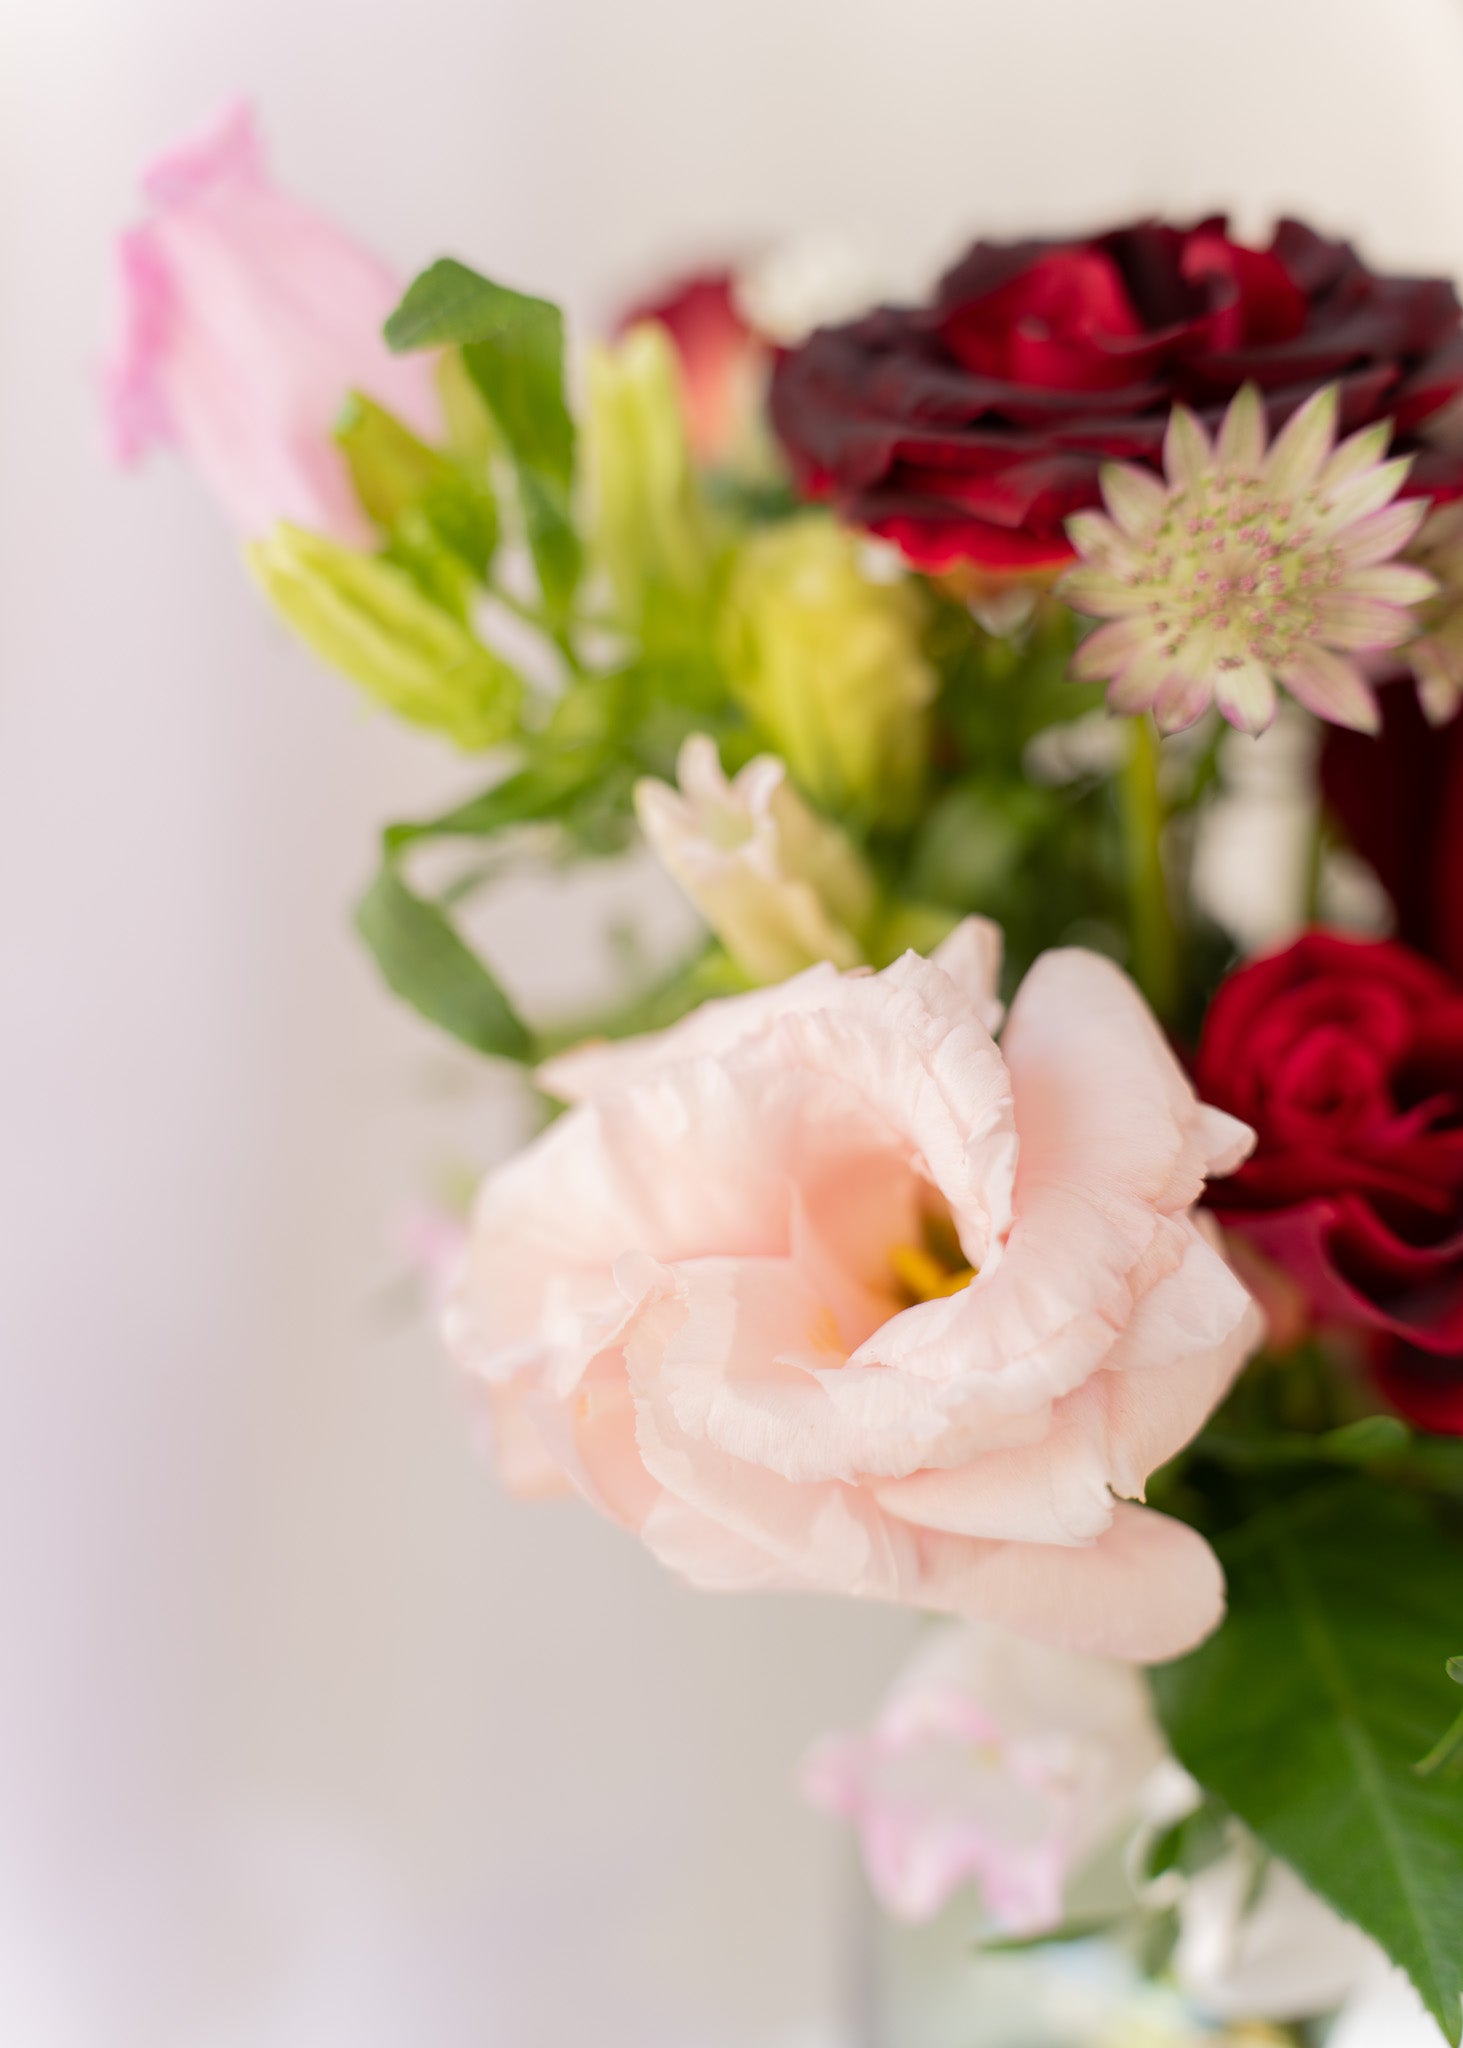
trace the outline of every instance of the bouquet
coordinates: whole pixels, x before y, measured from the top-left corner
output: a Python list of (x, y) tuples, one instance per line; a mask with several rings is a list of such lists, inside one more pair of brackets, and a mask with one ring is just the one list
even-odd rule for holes
[[(937, 1616), (871, 1729), (828, 1736), (807, 1760), (805, 1791), (858, 1829), (872, 1888), (894, 1915), (919, 1920), (958, 1897), (972, 1937), (1000, 1946), (1100, 1937), (1243, 2039), (1285, 2039), (1369, 2000), (1456, 2044), (1463, 2024), (1463, 725), (1463, 317), (1450, 284), (1373, 272), (1347, 244), (1289, 220), (1255, 248), (1217, 219), (973, 248), (918, 305), (849, 306), (846, 276), (784, 259), (692, 279), (571, 350), (558, 307), (444, 257), (407, 284), (271, 182), (245, 111), (150, 171), (151, 217), (122, 242), (125, 324), (108, 391), (120, 453), (177, 442), (236, 521), (263, 597), (328, 668), (464, 755), (463, 798), (440, 815), (388, 823), (356, 922), (391, 991), (486, 1060), (518, 1063), (543, 1104), (543, 1129), (447, 1230), (446, 1343), (489, 1414), (501, 1480), (522, 1495), (577, 1495), (697, 1587), (802, 1589), (907, 1604)], [(472, 937), (470, 904), (526, 855), (595, 863), (642, 840), (700, 914), (695, 945), (592, 1019), (526, 1017)], [(1227, 916), (1202, 877), (1252, 761), (1279, 776), (1302, 853), (1254, 878), (1249, 919)]]

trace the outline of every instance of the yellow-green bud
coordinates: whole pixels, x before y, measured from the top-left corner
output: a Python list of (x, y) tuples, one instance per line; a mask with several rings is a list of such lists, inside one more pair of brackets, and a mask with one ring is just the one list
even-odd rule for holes
[(447, 612), (424, 596), (408, 572), (378, 556), (361, 553), (298, 527), (284, 524), (246, 550), (250, 567), (273, 606), (317, 656), (359, 684), (373, 698), (404, 719), (442, 733), (464, 749), (486, 748), (505, 739), (514, 728), (521, 687), (514, 673)]
[(380, 405), (363, 394), (351, 392), (335, 425), (334, 436), (346, 459), (361, 506), (378, 526), (389, 530), (451, 472), (450, 463)]
[(937, 678), (921, 647), (922, 599), (910, 580), (876, 581), (865, 571), (865, 543), (821, 513), (808, 513), (754, 534), (743, 548), (730, 580), (722, 616), (721, 650), (732, 692), (786, 761), (801, 787), (824, 808), (869, 819), (906, 817), (917, 798), (928, 749), (928, 710)]
[(638, 624), (656, 593), (685, 598), (705, 585), (710, 558), (706, 516), (689, 453), (674, 349), (660, 324), (647, 322), (632, 327), (617, 343), (593, 348), (587, 364), (588, 409), (585, 428), (592, 503), (590, 549), (608, 576), (624, 619)]

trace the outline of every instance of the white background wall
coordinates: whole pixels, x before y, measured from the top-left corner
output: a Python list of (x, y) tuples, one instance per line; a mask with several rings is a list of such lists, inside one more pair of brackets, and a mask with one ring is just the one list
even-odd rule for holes
[[(1013, 230), (1233, 200), (1252, 223), (1284, 205), (1363, 234), (1379, 260), (1456, 271), (1463, 263), (1463, 5), (1447, 0), (459, 0), (0, 0), (0, 1400), (0, 2040), (33, 2048), (691, 2048), (840, 2041), (850, 1968), (842, 1846), (796, 1807), (789, 1777), (809, 1736), (870, 1703), (908, 1630), (902, 1617), (811, 1601), (693, 1598), (584, 1510), (515, 1507), (497, 1497), (430, 1334), (391, 1311), (388, 1221), (445, 1155), (484, 1161), (514, 1128), (513, 1103), (383, 997), (346, 931), (376, 822), (449, 799), (471, 781), (449, 755), (367, 719), (270, 625), (192, 479), (166, 465), (131, 483), (107, 471), (89, 386), (104, 331), (109, 236), (130, 217), (138, 163), (240, 88), (258, 97), (280, 174), (409, 268), (446, 248), (592, 317), (671, 260), (790, 230), (848, 230), (892, 276), (917, 277), (972, 228)], [(557, 928), (521, 893), (498, 927), (513, 974), (531, 992), (594, 974), (587, 916)]]

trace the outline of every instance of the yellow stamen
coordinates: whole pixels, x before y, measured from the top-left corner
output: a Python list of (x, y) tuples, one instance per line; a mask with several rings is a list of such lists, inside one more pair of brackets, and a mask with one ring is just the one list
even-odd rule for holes
[(924, 1247), (911, 1244), (900, 1244), (891, 1248), (889, 1255), (890, 1263), (899, 1285), (912, 1303), (950, 1297), (967, 1287), (976, 1275), (968, 1264), (953, 1271)]

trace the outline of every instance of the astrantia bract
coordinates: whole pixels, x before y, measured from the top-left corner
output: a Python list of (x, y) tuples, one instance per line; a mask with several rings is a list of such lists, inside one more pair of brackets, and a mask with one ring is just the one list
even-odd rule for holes
[(1164, 732), (1186, 728), (1214, 702), (1231, 725), (1255, 734), (1275, 716), (1277, 682), (1322, 719), (1372, 732), (1380, 722), (1373, 690), (1355, 656), (1398, 647), (1419, 629), (1411, 608), (1437, 588), (1425, 572), (1392, 559), (1415, 535), (1427, 511), (1426, 498), (1393, 503), (1410, 467), (1406, 458), (1383, 461), (1390, 428), (1381, 422), (1334, 446), (1338, 401), (1335, 386), (1319, 392), (1293, 415), (1267, 450), (1264, 410), (1257, 388), (1248, 384), (1234, 397), (1213, 444), (1195, 415), (1181, 404), (1173, 410), (1164, 445), (1165, 478), (1123, 463), (1104, 466), (1101, 483), (1108, 514), (1079, 513), (1067, 525), (1081, 561), (1058, 588), (1073, 608), (1106, 620), (1077, 649), (1072, 673), (1085, 681), (1107, 681), (1111, 709), (1134, 714), (1151, 709)]

